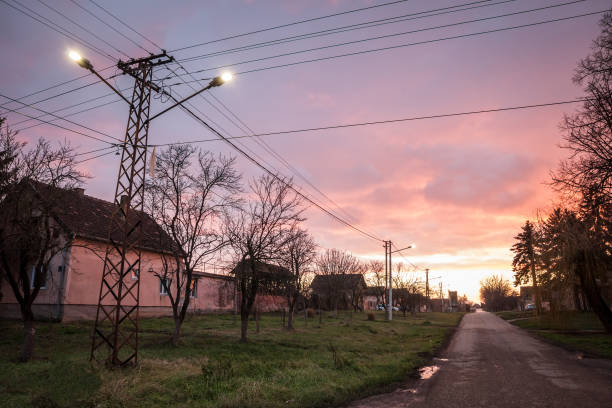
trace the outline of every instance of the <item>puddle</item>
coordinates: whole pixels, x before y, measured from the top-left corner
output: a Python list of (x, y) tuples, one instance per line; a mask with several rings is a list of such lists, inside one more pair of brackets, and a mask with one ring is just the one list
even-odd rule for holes
[(431, 365), (433, 366), (428, 366), (424, 367), (419, 370), (420, 374), (420, 379), (422, 380), (426, 380), (431, 378), (440, 368), (440, 367), (436, 365)]

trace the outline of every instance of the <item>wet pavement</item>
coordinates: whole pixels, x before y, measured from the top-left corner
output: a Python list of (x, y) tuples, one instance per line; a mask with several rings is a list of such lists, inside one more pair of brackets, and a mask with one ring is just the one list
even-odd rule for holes
[(579, 353), (571, 353), (536, 339), (520, 329), (487, 312), (477, 312), (465, 316), (446, 351), (429, 366), (420, 370), (420, 379), (409, 382), (395, 391), (354, 402), (348, 408), (451, 407), (553, 407), (558, 408), (571, 407), (612, 408), (612, 360), (584, 358)]

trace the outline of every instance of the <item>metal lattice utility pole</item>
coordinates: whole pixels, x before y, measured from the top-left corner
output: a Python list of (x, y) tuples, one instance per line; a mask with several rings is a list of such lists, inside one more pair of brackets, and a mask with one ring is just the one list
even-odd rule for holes
[[(118, 68), (135, 79), (131, 102), (95, 70), (91, 62), (74, 51), (70, 51), (69, 56), (80, 66), (90, 71), (122, 98), (130, 106), (129, 117), (124, 140), (122, 144), (122, 153), (114, 200), (115, 207), (111, 216), (107, 247), (101, 281), (91, 349), (90, 360), (100, 361), (104, 359), (111, 366), (122, 366), (138, 363), (138, 325), (139, 291), (141, 264), (141, 243), (148, 134), (149, 125), (151, 121), (210, 88), (217, 87), (233, 78), (228, 72), (213, 78), (208, 85), (179, 101), (152, 82), (153, 67), (173, 62), (174, 58), (164, 53), (138, 59), (131, 59), (125, 62), (119, 61)], [(174, 101), (172, 105), (149, 117), (150, 109), (151, 91), (164, 94)]]
[(115, 208), (111, 217), (108, 237), (109, 241), (105, 256), (93, 335), (90, 359), (100, 361), (104, 360), (112, 366), (122, 366), (138, 363), (138, 335), (139, 289), (141, 266), (141, 249), (144, 191), (151, 92), (161, 90), (151, 82), (154, 66), (171, 62), (172, 58), (164, 53), (140, 59), (117, 63), (118, 67), (125, 73), (135, 78), (127, 125), (117, 180), (114, 200)]

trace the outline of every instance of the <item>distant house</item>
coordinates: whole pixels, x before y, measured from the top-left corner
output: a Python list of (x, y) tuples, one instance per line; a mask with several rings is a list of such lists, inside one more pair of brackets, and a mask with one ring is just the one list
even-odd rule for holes
[[(292, 274), (287, 268), (277, 265), (261, 262), (256, 262), (256, 274), (260, 280), (260, 284), (254, 306), (254, 308), (261, 312), (265, 312), (282, 310), (287, 307), (287, 300), (285, 294), (285, 283), (291, 280)], [(231, 273), (234, 277), (242, 273), (241, 269), (248, 268), (245, 273), (251, 274), (250, 267), (246, 261), (238, 263), (233, 269)], [(237, 291), (238, 296), (237, 300), (239, 304), (240, 290), (238, 286)]]
[(364, 310), (364, 296), (367, 285), (362, 274), (336, 274), (334, 275), (316, 275), (311, 285), (312, 292), (318, 301), (321, 308), (329, 310), (340, 309), (345, 309)]
[(448, 293), (449, 297), (448, 298), (448, 310), (454, 312), (459, 310), (459, 306), (458, 299), (457, 291), (450, 291), (449, 289)]
[(444, 312), (448, 311), (448, 301), (447, 299), (435, 298), (430, 298), (429, 303), (430, 311), (435, 312)]
[[(52, 203), (55, 221), (63, 226), (65, 240), (69, 242), (65, 250), (53, 258), (47, 272), (46, 280), (35, 301), (33, 308), (36, 317), (57, 320), (94, 319), (96, 313), (105, 253), (109, 244), (108, 229), (112, 214), (115, 209), (114, 204), (85, 194), (83, 189), (55, 191), (52, 195), (56, 202)], [(162, 270), (161, 256), (173, 242), (147, 214), (141, 214), (143, 234), (140, 247), (142, 251), (141, 270), (136, 270), (130, 275), (132, 280), (140, 279), (140, 316), (156, 316), (172, 314), (167, 293), (155, 273)], [(194, 291), (190, 303), (190, 310), (194, 312), (219, 312), (235, 310), (235, 290), (233, 278), (227, 276), (195, 271)], [(2, 280), (0, 307), (0, 317), (20, 317), (19, 306), (7, 282)], [(44, 191), (39, 191), (40, 200), (45, 200)]]
[(381, 286), (374, 286), (365, 288), (364, 293), (364, 310), (376, 310), (377, 305), (384, 304), (385, 298), (384, 294), (385, 288)]

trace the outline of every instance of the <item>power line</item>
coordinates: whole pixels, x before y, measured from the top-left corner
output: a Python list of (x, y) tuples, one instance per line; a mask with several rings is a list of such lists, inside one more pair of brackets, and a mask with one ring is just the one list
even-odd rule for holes
[[(83, 128), (106, 137), (119, 141), (119, 139), (107, 134), (103, 132), (98, 131), (89, 127), (65, 118), (32, 106), (23, 102), (20, 102), (13, 98), (7, 96), (0, 93), (0, 97), (2, 97), (21, 104), (25, 107), (28, 107), (34, 109), (47, 115), (49, 115), (72, 124)], [(36, 119), (39, 120), (41, 119)]]
[[(296, 175), (306, 183), (321, 196), (333, 205), (348, 218), (354, 222), (357, 221), (354, 217), (347, 212), (331, 198), (317, 187), (305, 176), (279, 153), (275, 150), (266, 142), (264, 138), (254, 138), (255, 142), (257, 143), (265, 150), (280, 162), (291, 172)], [(251, 136), (256, 133), (247, 125), (230, 109), (219, 99), (212, 93), (210, 95), (235, 118), (249, 131), (244, 133), (250, 134)]]
[[(299, 177), (330, 202), (343, 213), (348, 216), (349, 219), (354, 217), (349, 215), (335, 202), (313, 184), (285, 159), (262, 139), (256, 138), (255, 142), (267, 152), (288, 168), (293, 173)], [(245, 128), (242, 127), (231, 118), (227, 116), (201, 94), (200, 95), (204, 100), (212, 106), (227, 119), (237, 128), (241, 131), (247, 134), (254, 134), (255, 132), (218, 98), (212, 92), (209, 94)], [(263, 158), (243, 144), (240, 144), (265, 163), (279, 173), (281, 173), (274, 166), (266, 162)], [(187, 72), (180, 62), (176, 62), (183, 71)], [(176, 76), (176, 72), (170, 68), (166, 68)], [(190, 84), (189, 86), (194, 90), (195, 90)], [(191, 78), (195, 79), (191, 74)]]
[[(116, 95), (114, 92), (112, 92), (100, 96), (88, 99), (84, 101), (81, 101), (71, 105), (56, 109), (51, 111), (51, 113), (55, 113), (70, 109), (74, 107), (81, 106), (84, 104), (97, 100), (105, 98), (109, 96)], [(30, 122), (34, 119), (25, 119), (20, 121), (12, 123), (12, 126), (16, 126), (20, 124)], [(37, 117), (37, 118), (47, 116), (44, 114)], [(64, 116), (71, 116), (76, 113), (74, 113)], [(14, 98), (18, 101), (19, 101), (19, 98)], [(102, 105), (96, 105), (101, 107)]]
[[(344, 42), (301, 50), (288, 52), (275, 55), (251, 59), (214, 67), (201, 69), (191, 72), (193, 74), (251, 63), (316, 51), (382, 39), (428, 31), (485, 21), (512, 16), (578, 3), (586, 1), (587, 0), (578, 0), (570, 2), (562, 3), (538, 8), (488, 17), (429, 27), (391, 34)], [(521, 25), (512, 27), (486, 31), (482, 33), (496, 32), (511, 29), (522, 28), (540, 24), (561, 21), (605, 12), (605, 10), (599, 12), (583, 14), (574, 16), (543, 21), (535, 23)], [(386, 47), (376, 51), (395, 48), (406, 47), (407, 43), (398, 46)], [(412, 45), (434, 42), (440, 40), (430, 40), (409, 44)], [(444, 39), (460, 38), (469, 36), (475, 34), (468, 34), (458, 36), (448, 37)], [(367, 50), (358, 52), (364, 54)], [(352, 53), (346, 55), (355, 55)], [(181, 60), (182, 63), (187, 60)]]
[[(320, 205), (308, 196), (300, 191), (263, 165), (242, 149), (229, 140), (229, 138), (224, 136), (218, 131), (198, 116), (191, 110), (182, 104), (179, 104), (181, 108), (193, 117), (202, 125), (214, 133), (236, 150), (267, 173), (293, 190), (298, 195), (330, 216), (345, 225), (353, 229), (370, 238), (381, 242), (382, 240), (373, 235), (368, 233), (344, 220), (329, 210)], [(207, 116), (189, 102), (187, 103), (204, 116)], [(249, 150), (253, 154), (257, 156), (258, 155), (246, 146), (242, 146)], [(171, 95), (169, 95), (177, 104), (179, 101)], [(260, 156), (259, 159), (265, 162)]]
[(336, 215), (319, 204), (306, 195), (263, 165), (256, 160), (242, 149), (236, 145), (214, 128), (194, 113), (188, 108), (181, 104), (181, 107), (186, 111), (201, 124), (218, 136), (250, 161), (263, 170), (268, 174), (294, 191), (298, 195), (322, 211), (341, 223), (367, 237), (376, 241), (382, 242), (383, 240), (372, 234), (368, 233)]
[[(200, 94), (199, 96), (216, 110), (241, 131), (245, 133), (248, 133), (237, 124), (233, 119), (229, 117), (216, 106), (209, 101), (204, 95)], [(256, 152), (247, 146), (246, 144), (240, 143), (243, 148), (247, 150), (266, 165), (274, 169), (278, 174), (282, 174), (277, 168), (268, 162)], [(217, 98), (211, 93), (210, 95), (222, 105), (239, 121), (247, 128), (249, 127), (243, 122)], [(270, 148), (266, 148), (262, 146), (264, 149), (274, 157), (278, 155), (277, 159), (282, 162), (286, 160), (281, 156)], [(188, 101), (189, 106), (191, 106), (210, 121), (212, 121), (204, 113)], [(323, 195), (325, 194), (315, 187), (308, 180), (304, 180), (309, 184)], [(343, 211), (334, 201), (328, 198), (332, 203), (342, 211)], [(217, 124), (214, 125), (218, 127), (224, 132), (229, 133)], [(176, 75), (176, 72), (170, 68), (167, 69)], [(184, 70), (186, 70), (179, 63), (177, 64)], [(261, 145), (257, 139), (255, 140), (257, 144)], [(179, 93), (176, 94), (182, 99)], [(194, 90), (195, 90), (190, 84), (189, 86)], [(293, 167), (287, 163), (288, 167)], [(301, 195), (305, 196), (305, 192)], [(228, 138), (232, 138), (230, 135)]]
[(409, 261), (400, 249), (391, 241), (390, 241), (392, 246), (395, 247), (396, 250), (404, 260), (406, 262), (416, 270), (414, 271), (422, 269), (422, 268)]
[[(568, 17), (542, 21), (539, 22), (484, 31), (440, 38), (390, 46), (335, 55), (293, 62), (243, 71), (234, 73), (234, 75), (239, 75), (298, 65), (340, 58), (396, 49), (419, 45), (435, 43), (449, 40), (473, 37), (488, 34), (541, 25), (556, 22), (605, 13), (607, 10), (600, 11), (572, 16)], [(218, 67), (215, 69), (231, 66), (231, 65)], [(170, 86), (180, 85), (177, 83)], [(205, 70), (211, 70), (212, 68)]]
[[(591, 13), (559, 19), (545, 21), (529, 24), (485, 31), (461, 35), (430, 40), (387, 47), (373, 49), (312, 59), (277, 65), (253, 69), (235, 73), (235, 75), (239, 75), (292, 66), (306, 63), (310, 63), (339, 58), (399, 48), (438, 42), (449, 40), (475, 36), (510, 30), (565, 20), (591, 15), (599, 14), (606, 11), (600, 11)], [(64, 95), (68, 93), (76, 91), (99, 82), (97, 81), (94, 83), (75, 88), (57, 95), (34, 102), (33, 105), (38, 103)], [(170, 84), (169, 86), (179, 85), (211, 79), (212, 78), (203, 78), (190, 81), (182, 81), (182, 83)], [(116, 74), (106, 79), (111, 79), (122, 74)], [(37, 93), (43, 92), (39, 90)]]
[[(102, 82), (98, 80), (97, 81), (74, 88), (42, 99), (40, 99), (34, 102), (29, 103), (28, 106), (32, 106), (37, 105), (43, 102), (63, 96), (83, 89), (97, 84)], [(9, 109), (7, 106), (8, 104), (0, 105), (0, 107), (7, 110), (7, 112), (14, 112), (22, 108)], [(112, 79), (121, 75), (124, 73), (119, 73), (105, 78), (107, 80)], [(21, 103), (20, 99), (24, 99), (24, 97), (14, 100)], [(125, 91), (125, 89), (119, 91)]]
[(94, 45), (85, 40), (81, 39), (73, 33), (57, 25), (50, 20), (24, 5), (17, 0), (12, 1), (25, 9), (38, 16), (39, 18), (35, 17), (27, 12), (9, 3), (5, 0), (0, 0), (3, 3), (25, 15), (62, 35), (67, 38), (80, 44), (102, 56), (115, 62), (117, 61), (117, 59)]
[(74, 0), (69, 0), (74, 4), (103, 24), (108, 27), (115, 32), (135, 45), (147, 53), (153, 54), (145, 48), (143, 46), (124, 34), (113, 26), (101, 18), (96, 15), (96, 14), (80, 4)]
[(92, 160), (102, 157), (107, 156), (114, 153), (115, 152), (111, 151), (109, 152), (103, 153), (83, 160), (75, 162), (74, 165), (76, 165)]
[(88, 151), (84, 152), (80, 152), (73, 155), (75, 157), (76, 157), (89, 154), (98, 152), (111, 149), (115, 149), (120, 146), (118, 145), (114, 145), (112, 146), (108, 146), (101, 148)]
[[(262, 133), (251, 135), (227, 137), (229, 139), (237, 139), (297, 133), (318, 131), (374, 125), (398, 123), (412, 121), (462, 116), (498, 112), (527, 109), (569, 104), (583, 102), (589, 99), (582, 98), (573, 100), (559, 101), (546, 103), (497, 108), (484, 109), (479, 110), (440, 114), (393, 119), (333, 125), (317, 127), (288, 130)], [(208, 142), (215, 142), (219, 139), (199, 139), (201, 140), (183, 141), (163, 144), (151, 145), (149, 146), (164, 146), (174, 144), (186, 144)]]
[[(381, 19), (372, 20), (365, 22), (347, 25), (319, 31), (276, 39), (234, 48), (227, 49), (185, 58), (181, 60), (183, 62), (196, 60), (243, 51), (302, 40), (309, 39), (351, 31), (408, 21), (437, 16), (459, 12), (513, 2), (518, 0), (505, 0), (493, 3), (488, 0), (481, 0), (447, 7), (434, 9)], [(471, 7), (458, 8), (474, 4), (479, 4)]]
[[(110, 144), (114, 144), (113, 143), (85, 133), (72, 129), (41, 119), (25, 114), (21, 112), (14, 112), (20, 115), (33, 119), (35, 119), (39, 121), (77, 134), (99, 141)], [(91, 129), (79, 124), (66, 119), (62, 119), (77, 125), (101, 134), (108, 137), (118, 141), (122, 143), (122, 141), (109, 135)], [(13, 99), (1, 94), (0, 96), (9, 99)], [(40, 110), (42, 112), (52, 115), (50, 113)]]
[(99, 36), (79, 23), (75, 21), (53, 7), (47, 4), (41, 0), (38, 0), (39, 3), (51, 10), (82, 30), (110, 47), (115, 51), (129, 58), (129, 55), (122, 51), (117, 48)]
[(89, 0), (90, 2), (100, 9), (127, 28), (141, 37), (150, 43), (155, 47), (162, 49), (162, 47), (161, 47), (154, 42), (137, 31), (129, 25), (124, 22), (105, 8), (97, 3), (97, 2), (93, 0)]
[(181, 51), (214, 43), (260, 33), (305, 23), (348, 14), (371, 9), (388, 6), (409, 1), (407, 0), (398, 0), (389, 2), (366, 7), (336, 13), (289, 23), (266, 28), (226, 37), (195, 44), (171, 50), (169, 53)]
[[(122, 101), (122, 99), (115, 99), (115, 100), (100, 104), (65, 115), (60, 118), (54, 119), (48, 122), (53, 122), (64, 119), (68, 117), (74, 116), (82, 113), (96, 109)], [(28, 126), (21, 128), (15, 130), (17, 131), (22, 131), (39, 126), (43, 123), (38, 123)], [(40, 116), (36, 117), (36, 119), (46, 116), (45, 114)], [(29, 121), (34, 119), (28, 119)]]

